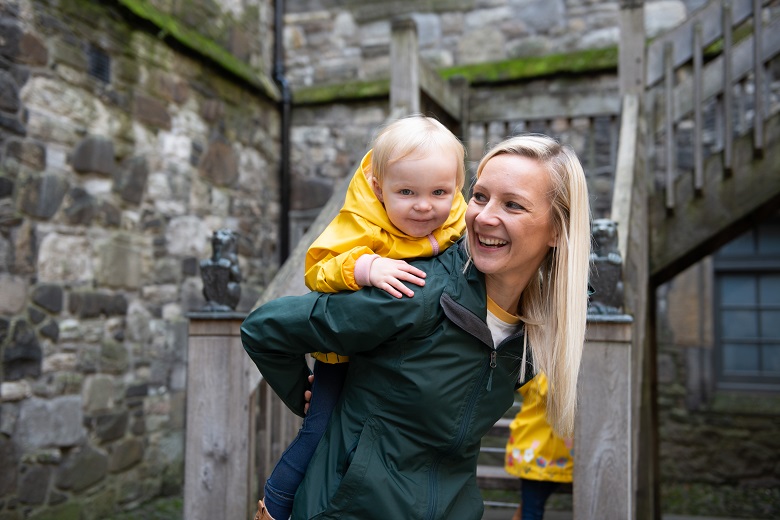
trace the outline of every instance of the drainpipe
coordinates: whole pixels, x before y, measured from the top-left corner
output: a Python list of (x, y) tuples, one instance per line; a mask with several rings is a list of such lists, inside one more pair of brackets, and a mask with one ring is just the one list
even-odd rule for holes
[(279, 231), (280, 239), (279, 253), (280, 257), (280, 266), (288, 258), (290, 250), (290, 228), (289, 219), (291, 192), (291, 182), (289, 170), (291, 111), (291, 92), (287, 81), (284, 75), (284, 48), (283, 44), (284, 0), (275, 0), (275, 22), (274, 63), (273, 78), (281, 90), (282, 98), (280, 102), (281, 116), (281, 126), (280, 135), (281, 143), (279, 173), (280, 201), (281, 206)]

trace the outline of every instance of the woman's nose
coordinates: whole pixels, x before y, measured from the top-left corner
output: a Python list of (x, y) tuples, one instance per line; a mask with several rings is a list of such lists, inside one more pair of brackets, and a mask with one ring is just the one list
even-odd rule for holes
[(492, 204), (488, 203), (482, 207), (475, 217), (475, 220), (484, 225), (496, 225), (498, 222), (497, 215), (495, 209)]

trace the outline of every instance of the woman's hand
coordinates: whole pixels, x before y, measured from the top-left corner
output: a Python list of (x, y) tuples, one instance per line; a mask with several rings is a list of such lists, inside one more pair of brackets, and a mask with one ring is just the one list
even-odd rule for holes
[[(304, 407), (304, 411), (305, 415), (307, 413), (309, 408), (312, 395), (312, 391), (307, 389), (304, 393), (305, 403)], [(314, 376), (313, 374), (308, 376), (308, 379), (310, 386), (313, 385)]]
[(420, 286), (425, 284), (426, 273), (419, 269), (409, 264), (405, 261), (381, 257), (375, 259), (371, 265), (369, 273), (369, 280), (371, 285), (384, 290), (396, 298), (400, 298), (404, 295), (411, 298), (415, 293), (401, 282), (404, 281)]

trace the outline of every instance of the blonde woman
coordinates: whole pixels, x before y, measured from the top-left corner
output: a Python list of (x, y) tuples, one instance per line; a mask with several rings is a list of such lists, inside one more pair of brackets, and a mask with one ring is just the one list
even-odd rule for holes
[[(295, 498), (291, 518), (478, 520), (483, 514), (483, 501), (476, 484), (476, 468), (480, 439), (512, 403), (514, 391), (540, 371), (547, 373), (550, 387), (548, 413), (551, 424), (564, 437), (572, 432), (576, 399), (576, 380), (584, 341), (590, 232), (587, 190), (582, 167), (572, 151), (546, 136), (519, 136), (503, 141), (481, 160), (465, 217), (468, 236), (436, 257), (410, 262), (427, 274), (424, 287), (414, 286), (414, 297), (399, 299), (378, 288), (366, 287), (358, 291), (282, 298), (254, 310), (241, 326), (245, 349), (278, 395), (295, 412), (303, 416), (309, 371), (304, 354), (324, 350), (350, 356), (351, 363), (341, 396)], [(261, 507), (256, 518), (270, 518)]]

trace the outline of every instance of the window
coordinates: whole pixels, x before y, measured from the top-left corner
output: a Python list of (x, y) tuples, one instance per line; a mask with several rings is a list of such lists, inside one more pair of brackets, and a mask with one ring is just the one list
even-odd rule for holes
[(727, 389), (753, 389), (780, 390), (780, 218), (776, 217), (752, 229), (720, 249), (714, 257), (715, 279), (715, 315), (716, 349), (715, 363), (717, 387)]

